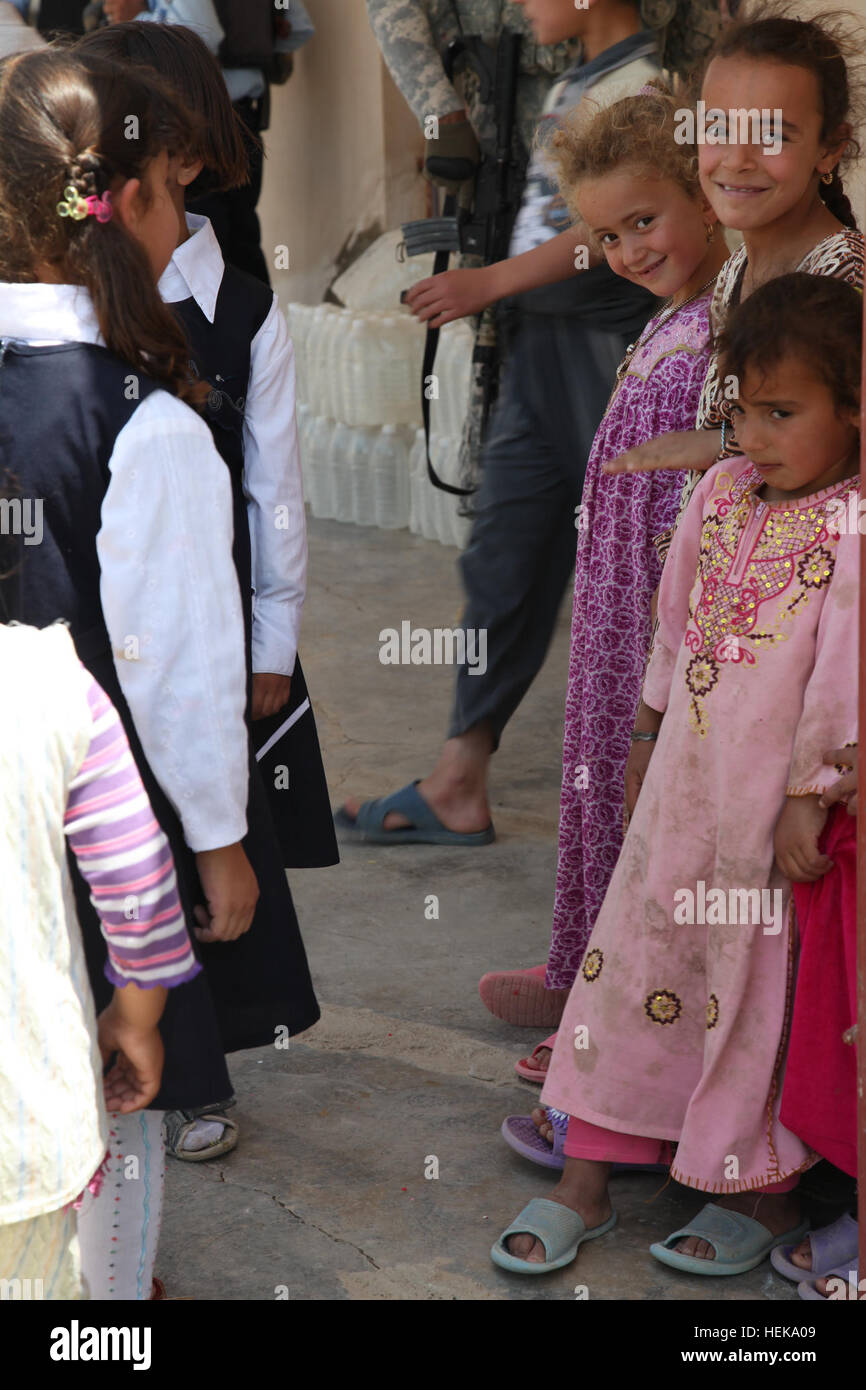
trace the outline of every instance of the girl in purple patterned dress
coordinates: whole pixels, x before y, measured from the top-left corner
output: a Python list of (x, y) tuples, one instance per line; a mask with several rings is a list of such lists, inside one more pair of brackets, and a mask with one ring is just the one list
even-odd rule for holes
[[(680, 472), (609, 476), (601, 472), (602, 464), (636, 444), (669, 431), (693, 428), (709, 358), (708, 314), (712, 285), (728, 254), (716, 218), (699, 187), (693, 150), (675, 141), (677, 101), (651, 86), (597, 114), (588, 127), (565, 125), (555, 140), (560, 187), (618, 274), (672, 300), (649, 324), (619, 369), (618, 380), (593, 444), (577, 519), (577, 553), (568, 692), (566, 706), (556, 899), (546, 984), (551, 991), (570, 988), (622, 845), (625, 768), (651, 633), (651, 602), (662, 572), (653, 539), (674, 523), (681, 487)], [(518, 1066), (522, 1076), (543, 1081), (550, 1039)]]

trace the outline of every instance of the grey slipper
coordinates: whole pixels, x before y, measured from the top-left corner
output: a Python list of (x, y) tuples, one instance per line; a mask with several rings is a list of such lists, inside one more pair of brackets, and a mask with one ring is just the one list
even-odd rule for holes
[[(491, 1259), (500, 1267), (509, 1271), (525, 1274), (544, 1274), (566, 1266), (576, 1258), (580, 1245), (586, 1241), (602, 1236), (613, 1228), (617, 1221), (617, 1212), (613, 1212), (607, 1221), (589, 1231), (579, 1214), (557, 1202), (533, 1198), (500, 1237), (491, 1250)], [(531, 1263), (510, 1254), (504, 1245), (506, 1239), (515, 1234), (531, 1234), (541, 1241), (548, 1259), (542, 1263)]]
[[(758, 1221), (743, 1214), (709, 1203), (683, 1228), (663, 1240), (650, 1246), (650, 1253), (663, 1264), (681, 1271), (710, 1277), (738, 1275), (757, 1267), (775, 1246), (785, 1244), (796, 1245), (809, 1231), (808, 1221), (776, 1237)], [(705, 1240), (715, 1251), (715, 1259), (704, 1259), (680, 1253), (674, 1247), (681, 1239), (692, 1236)]]
[[(455, 832), (445, 827), (417, 790), (419, 778), (398, 791), (384, 797), (364, 802), (359, 809), (357, 817), (353, 819), (343, 806), (334, 812), (334, 821), (343, 839), (375, 844), (430, 844), (469, 847), (477, 847), (491, 843), (496, 838), (492, 822), (482, 832), (468, 833)], [(385, 830), (384, 823), (386, 816), (392, 811), (403, 815), (412, 823), (409, 827), (393, 830)]]

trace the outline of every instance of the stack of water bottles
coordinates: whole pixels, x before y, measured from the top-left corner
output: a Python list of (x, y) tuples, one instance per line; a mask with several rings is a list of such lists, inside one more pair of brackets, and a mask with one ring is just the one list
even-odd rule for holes
[[(466, 545), (469, 523), (457, 513), (458, 498), (434, 487), (428, 480), (421, 415), (421, 373), (426, 330), (407, 311), (360, 312), (330, 304), (288, 306), (289, 329), (294, 342), (298, 381), (298, 419), (305, 497), (314, 516), (387, 529), (405, 528), (445, 544)], [(454, 323), (442, 329), (431, 387), (431, 460), (438, 475), (446, 482), (457, 483), (459, 448), (470, 388), (472, 333), (465, 323)]]

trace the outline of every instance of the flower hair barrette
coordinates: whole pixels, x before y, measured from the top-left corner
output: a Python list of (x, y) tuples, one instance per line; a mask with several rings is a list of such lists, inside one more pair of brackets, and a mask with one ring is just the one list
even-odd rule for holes
[(99, 223), (106, 223), (111, 219), (113, 212), (110, 190), (104, 191), (101, 198), (95, 195), (81, 196), (73, 185), (68, 185), (64, 190), (64, 201), (57, 203), (57, 212), (62, 217), (70, 217), (78, 222), (89, 215), (94, 215)]

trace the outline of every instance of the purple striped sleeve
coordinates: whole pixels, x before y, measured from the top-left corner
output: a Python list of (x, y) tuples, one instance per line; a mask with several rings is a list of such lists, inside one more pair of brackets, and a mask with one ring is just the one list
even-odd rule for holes
[(116, 709), (98, 683), (90, 677), (87, 692), (92, 721), (92, 738), (83, 763), (70, 785), (64, 828), (101, 923), (108, 948), (105, 976), (119, 988), (133, 981), (141, 987), (163, 986), (170, 988), (194, 978), (202, 970), (194, 956), (180, 904), (171, 848), (153, 813)]

